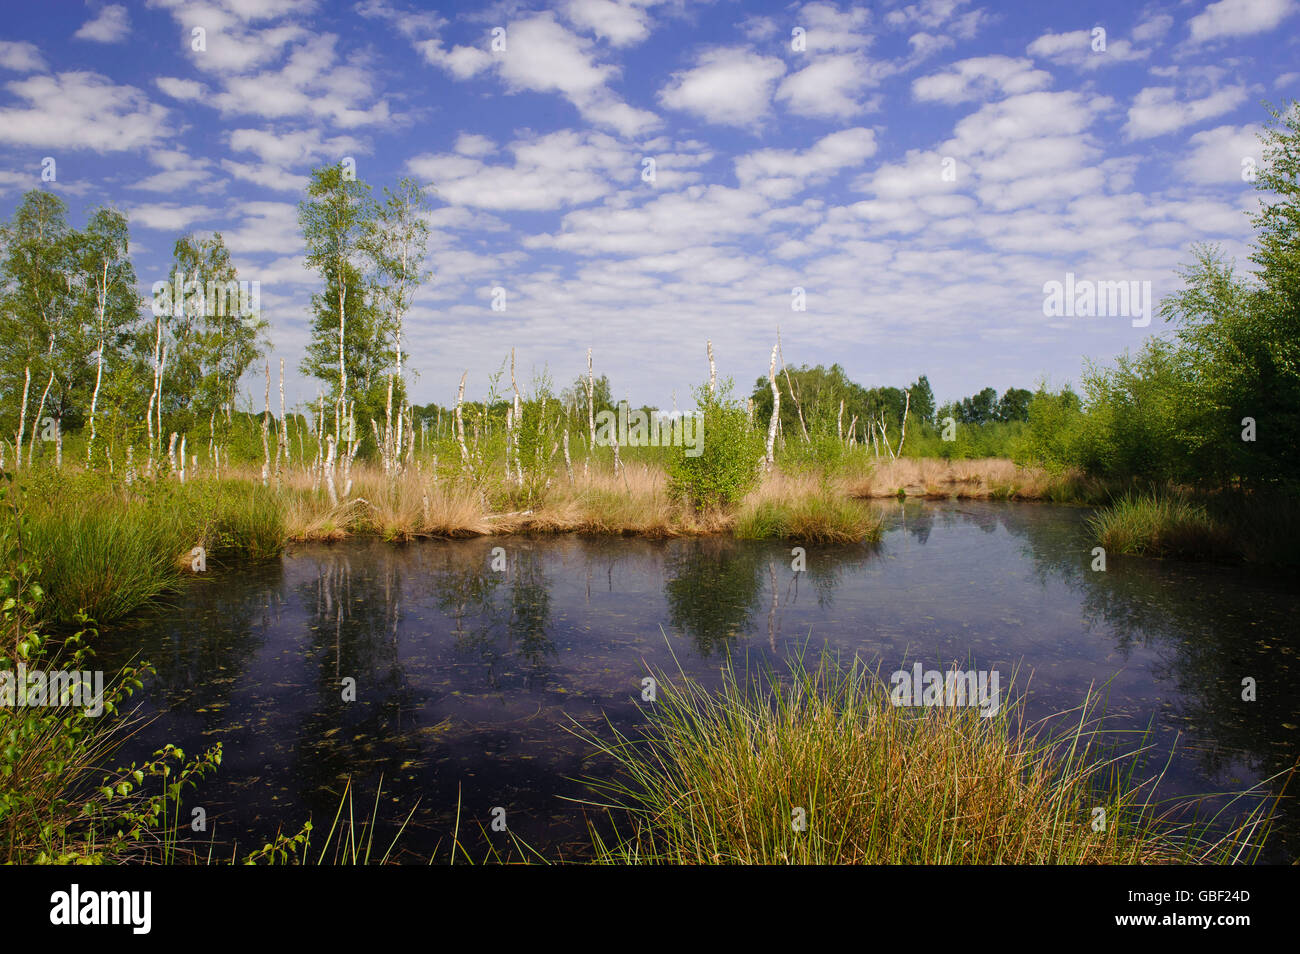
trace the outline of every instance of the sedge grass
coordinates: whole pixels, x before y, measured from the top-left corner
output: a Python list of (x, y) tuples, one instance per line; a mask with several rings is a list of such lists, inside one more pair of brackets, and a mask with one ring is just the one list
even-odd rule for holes
[[(282, 503), (273, 490), (242, 481), (197, 480), (187, 483), (138, 481), (131, 487), (115, 486), (90, 474), (47, 474), (14, 488), (14, 505), (2, 517), (8, 529), (0, 559), (6, 566), (18, 559), (31, 559), (41, 567), (41, 583), (46, 595), (41, 607), (42, 619), (67, 623), (82, 613), (102, 623), (118, 619), (157, 595), (176, 587), (194, 565), (192, 554), (196, 546), (204, 549), (204, 562), (266, 559), (280, 553), (286, 537)], [(21, 533), (15, 519), (21, 510)]]
[(784, 500), (746, 500), (737, 515), (733, 533), (740, 539), (779, 539), (811, 543), (842, 543), (879, 542), (884, 521), (878, 512), (855, 501), (827, 494)]
[[(1064, 731), (1024, 726), (1019, 703), (1004, 704), (991, 718), (972, 707), (910, 709), (892, 706), (885, 684), (856, 660), (846, 670), (824, 653), (815, 669), (796, 659), (785, 679), (749, 679), (727, 663), (721, 689), (713, 693), (688, 678), (660, 678), (655, 711), (643, 737), (589, 738), (619, 769), (613, 777), (592, 780), (596, 805), (609, 811), (617, 834), (606, 838), (591, 830), (598, 860), (607, 863), (737, 864), (1092, 864), (1211, 863), (1252, 859), (1269, 818), (1258, 808), (1224, 835), (1178, 822), (1187, 806), (1161, 807), (1152, 797), (1157, 779), (1142, 783), (1105, 744), (1096, 721), (1093, 695), (1067, 717)], [(1102, 831), (1094, 825), (1097, 807), (1105, 811)]]
[(1202, 505), (1172, 494), (1126, 494), (1090, 518), (1090, 528), (1095, 538), (1108, 552), (1135, 555), (1198, 557), (1228, 556), (1233, 550), (1227, 531)]

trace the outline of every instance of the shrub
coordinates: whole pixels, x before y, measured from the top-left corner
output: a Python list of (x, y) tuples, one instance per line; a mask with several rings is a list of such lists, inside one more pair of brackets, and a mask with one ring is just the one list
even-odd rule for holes
[(762, 439), (750, 424), (745, 408), (731, 397), (732, 382), (728, 379), (720, 383), (716, 393), (711, 393), (707, 385), (697, 388), (695, 394), (700, 421), (698, 456), (688, 456), (686, 447), (674, 447), (668, 461), (669, 491), (676, 498), (690, 503), (698, 509), (728, 508), (739, 502), (757, 483), (759, 463), (763, 454)]

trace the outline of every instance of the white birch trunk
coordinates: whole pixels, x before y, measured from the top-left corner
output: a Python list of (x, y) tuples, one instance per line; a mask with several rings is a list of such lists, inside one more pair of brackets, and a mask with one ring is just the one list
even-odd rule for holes
[(778, 351), (778, 346), (774, 346), (772, 352), (769, 373), (770, 385), (773, 397), (773, 407), (767, 435), (765, 465), (769, 469), (774, 465), (774, 449), (779, 419), (780, 401), (780, 394), (776, 379), (776, 366)]
[(30, 380), (30, 364), (26, 364), (25, 369), (25, 377), (15, 449), (15, 466), (16, 472), (21, 470), (22, 458), (22, 445), (25, 432), (26, 414), (28, 403)]

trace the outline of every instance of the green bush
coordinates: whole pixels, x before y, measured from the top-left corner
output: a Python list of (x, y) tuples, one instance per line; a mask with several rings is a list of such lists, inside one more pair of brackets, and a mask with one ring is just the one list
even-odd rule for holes
[[(29, 690), (14, 679), (13, 699), (0, 706), (0, 864), (120, 863), (126, 861), (176, 862), (182, 793), (221, 764), (220, 743), (193, 760), (175, 746), (165, 745), (144, 762), (109, 769), (109, 761), (134, 729), (123, 713), (124, 706), (153, 668), (146, 662), (101, 677), (102, 699), (36, 697), (33, 705), (17, 705), (17, 696)], [(22, 540), (29, 536), (21, 510), (0, 489), (0, 502), (11, 518), (0, 526), (0, 551), (7, 555), (0, 569), (0, 671), (13, 674), (21, 663), (28, 674), (41, 672), (49, 679), (61, 672), (81, 675), (92, 669), (90, 639), (94, 634), (80, 617), (81, 631), (55, 639), (48, 638), (33, 622), (43, 613), (44, 591), (36, 580), (40, 568), (23, 551)]]
[(810, 429), (809, 440), (803, 440), (801, 435), (796, 439), (787, 440), (779, 456), (781, 469), (789, 471), (822, 474), (833, 474), (839, 472), (844, 466), (849, 453), (844, 441), (836, 435), (833, 424), (816, 424)]
[(1044, 385), (1039, 387), (1030, 403), (1028, 423), (1016, 457), (1018, 464), (1037, 464), (1056, 470), (1079, 465), (1077, 450), (1080, 430), (1083, 424), (1083, 414), (1080, 398), (1067, 386), (1053, 393)]
[(759, 464), (764, 452), (762, 438), (749, 422), (745, 408), (731, 397), (732, 383), (729, 379), (720, 383), (716, 393), (711, 393), (707, 384), (694, 390), (698, 412), (701, 416), (697, 456), (688, 456), (686, 447), (674, 447), (668, 461), (669, 492), (676, 498), (687, 502), (699, 509), (724, 508), (736, 505), (757, 482)]

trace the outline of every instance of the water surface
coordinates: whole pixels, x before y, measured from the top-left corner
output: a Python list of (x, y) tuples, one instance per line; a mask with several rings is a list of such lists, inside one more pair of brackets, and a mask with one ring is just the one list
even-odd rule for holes
[[(913, 662), (1000, 671), (1026, 693), (1026, 714), (1037, 717), (1077, 706), (1091, 687), (1106, 686), (1109, 726), (1151, 730), (1156, 769), (1173, 753), (1162, 789), (1168, 796), (1240, 789), (1296, 763), (1300, 702), (1294, 683), (1300, 601), (1289, 581), (1245, 569), (1112, 557), (1105, 572), (1094, 572), (1083, 510), (1032, 503), (888, 503), (888, 525), (880, 546), (806, 547), (807, 573), (793, 572), (791, 545), (713, 538), (666, 541), (568, 536), (486, 538), (393, 545), (373, 540), (298, 546), (273, 563), (211, 572), (128, 624), (105, 630), (98, 652), (109, 667), (137, 652), (159, 669), (143, 693), (142, 713), (155, 719), (131, 742), (129, 757), (171, 741), (192, 752), (221, 740), (224, 764), (188, 801), (207, 810), (219, 845), (250, 848), (310, 817), (327, 827), (349, 776), (359, 792), (358, 811), (369, 815), (381, 777), (380, 819), (391, 825), (416, 810), (401, 843), (409, 859), (445, 858), (459, 802), (462, 834), (479, 851), (485, 838), (507, 848), (504, 834), (478, 833), (504, 807), (509, 830), (549, 856), (580, 857), (586, 837), (582, 778), (609, 772), (579, 732), (643, 724), (642, 680), (650, 671), (679, 670), (711, 683), (727, 653), (777, 667), (803, 644), (860, 656), (887, 673)], [(1287, 818), (1272, 841), (1271, 860), (1295, 858), (1296, 826)], [(1258, 701), (1241, 700), (1244, 677), (1258, 681)], [(343, 701), (343, 679), (356, 679), (356, 702)], [(492, 569), (497, 547), (504, 549), (504, 570)]]

